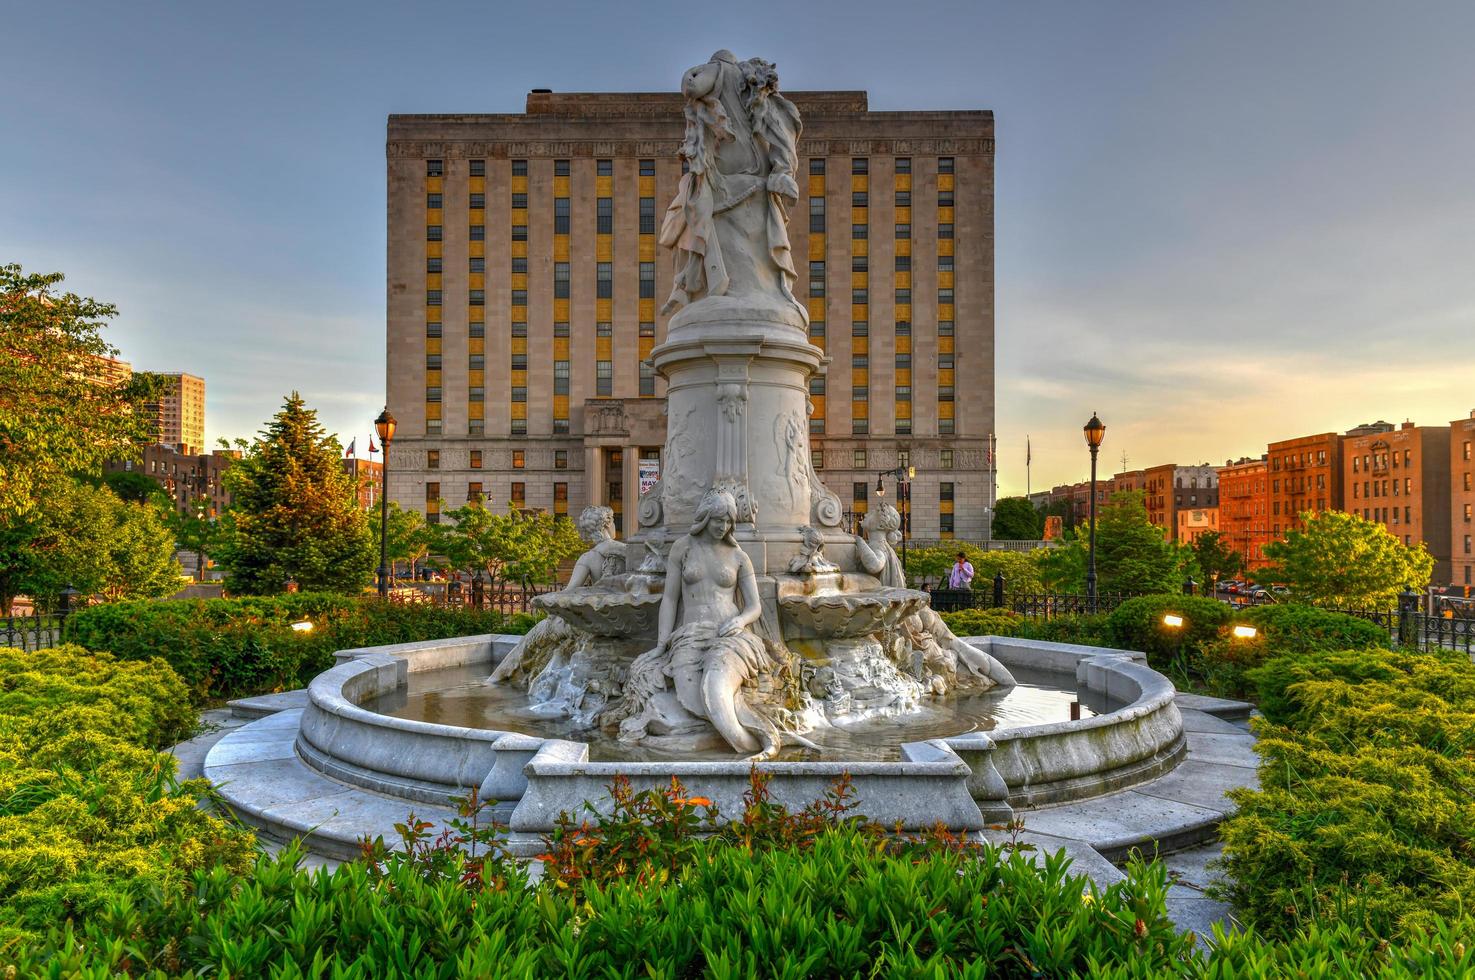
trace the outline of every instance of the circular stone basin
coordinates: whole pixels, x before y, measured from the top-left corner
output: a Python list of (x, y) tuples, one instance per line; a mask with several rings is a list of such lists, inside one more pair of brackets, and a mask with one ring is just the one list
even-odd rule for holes
[(655, 640), (662, 596), (658, 594), (625, 592), (593, 586), (586, 586), (537, 596), (533, 601), (535, 606), (579, 629), (596, 636)]
[(780, 596), (779, 601), (785, 626), (797, 629), (801, 635), (825, 638), (851, 638), (867, 636), (894, 626), (904, 618), (915, 613), (928, 602), (928, 594), (914, 590), (889, 587), (860, 592)]
[[(1112, 707), (1088, 692), (1078, 693), (1074, 675), (1015, 668), (1019, 686), (925, 701), (918, 712), (898, 717), (876, 718), (851, 724), (818, 727), (804, 736), (820, 747), (819, 761), (882, 761), (899, 759), (901, 743), (1069, 721), (1071, 702), (1081, 700), (1080, 717), (1089, 718)], [(624, 744), (596, 730), (575, 727), (568, 719), (540, 716), (525, 693), (507, 686), (485, 685), (485, 669), (479, 666), (440, 669), (410, 675), (405, 686), (360, 704), (366, 710), (392, 717), (466, 728), (519, 733), (539, 738), (558, 738), (589, 743), (590, 761), (653, 761), (677, 757), (648, 747)], [(738, 756), (724, 748), (681, 753), (679, 757), (731, 761)], [(815, 752), (797, 746), (784, 748), (779, 760), (816, 760)]]

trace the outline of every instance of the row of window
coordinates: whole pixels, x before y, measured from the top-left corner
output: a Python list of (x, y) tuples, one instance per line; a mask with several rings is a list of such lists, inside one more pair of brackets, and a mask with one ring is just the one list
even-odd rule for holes
[[(439, 470), (441, 466), (441, 452), (437, 450), (428, 450), (426, 458), (426, 468), (432, 470)], [(568, 465), (568, 450), (554, 450), (554, 457), (553, 464), (555, 469), (566, 469)], [(513, 469), (523, 469), (526, 465), (526, 452), (522, 450), (512, 450), (511, 465)], [(483, 465), (483, 452), (479, 450), (470, 450), (468, 463), (470, 469), (481, 469)]]
[[(444, 161), (440, 159), (427, 159), (427, 177), (444, 177)], [(472, 177), (486, 177), (485, 159), (469, 160), (469, 172)], [(613, 176), (613, 159), (600, 159), (596, 161), (597, 176)], [(639, 164), (639, 176), (655, 176), (655, 159), (640, 159)], [(554, 176), (570, 176), (570, 160), (554, 160)], [(527, 160), (512, 160), (511, 165), (512, 176), (527, 176)]]
[[(852, 175), (869, 175), (869, 159), (864, 157), (852, 158), (851, 171)], [(817, 176), (824, 176), (826, 163), (825, 158), (810, 158), (809, 163), (809, 174)], [(897, 157), (895, 161), (895, 173), (900, 174), (910, 174), (912, 170), (912, 162), (910, 157)], [(938, 172), (944, 174), (954, 174), (954, 157), (939, 157), (938, 162)]]

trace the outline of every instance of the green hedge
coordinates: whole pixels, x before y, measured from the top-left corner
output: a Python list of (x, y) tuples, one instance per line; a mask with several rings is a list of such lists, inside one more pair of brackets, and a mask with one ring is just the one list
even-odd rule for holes
[[(127, 602), (96, 606), (74, 613), (67, 622), (67, 638), (92, 650), (108, 651), (124, 659), (164, 658), (189, 686), (197, 699), (237, 697), (304, 686), (313, 676), (332, 666), (334, 651), (347, 648), (488, 633), (525, 633), (535, 621), (535, 617), (428, 605), (393, 604), (326, 593), (302, 593), (275, 597)], [(312, 621), (311, 632), (293, 631), (292, 622)]]
[(174, 758), (152, 750), (186, 736), (196, 723), (185, 687), (163, 661), (121, 662), (108, 655), (67, 646), (32, 653), (0, 648), (0, 961), (7, 943), (27, 933), (38, 934), (72, 916), (89, 916), (124, 896), (140, 894), (142, 889), (182, 885), (192, 871), (214, 866), (228, 872), (244, 870), (253, 852), (251, 835), (198, 808), (209, 792), (205, 782), (176, 783)]
[[(1475, 902), (1475, 667), (1462, 652), (1312, 651), (1274, 659), (1248, 673), (1258, 688), (1266, 718), (1257, 724), (1261, 789), (1231, 794), (1240, 810), (1221, 827), (1227, 867), (1233, 880), (1226, 891), (1248, 922), (1272, 935), (1285, 936), (1317, 923), (1344, 921), (1377, 937), (1396, 938), (1436, 927), (1438, 918), (1469, 915)], [(1457, 931), (1465, 943), (1475, 947), (1475, 930), (1467, 920)]]
[[(1214, 599), (1185, 595), (1162, 594), (1137, 597), (1124, 601), (1106, 617), (1114, 647), (1145, 652), (1153, 662), (1165, 662), (1182, 651), (1196, 649), (1215, 639), (1224, 625), (1229, 621), (1231, 612), (1228, 606)], [(1165, 625), (1164, 616), (1175, 614), (1182, 618), (1183, 624), (1177, 628)]]
[(995, 635), (1002, 636), (1014, 636), (1027, 624), (1027, 620), (1018, 614), (1005, 609), (969, 609), (938, 614), (954, 634), (961, 637)]

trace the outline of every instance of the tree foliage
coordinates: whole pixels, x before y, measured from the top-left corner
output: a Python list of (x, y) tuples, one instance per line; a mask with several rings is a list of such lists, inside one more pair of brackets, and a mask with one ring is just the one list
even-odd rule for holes
[(1197, 536), (1190, 546), (1193, 552), (1200, 570), (1207, 580), (1212, 580), (1217, 572), (1218, 579), (1231, 579), (1239, 573), (1243, 565), (1242, 556), (1227, 545), (1221, 533), (1216, 531), (1209, 531)]
[(151, 437), (150, 420), (143, 407), (158, 386), (154, 378), (139, 374), (117, 384), (106, 377), (100, 359), (119, 353), (102, 339), (101, 330), (117, 310), (112, 305), (54, 290), (65, 278), (60, 274), (25, 274), (18, 264), (0, 265), (0, 526), (20, 519), (39, 507), (48, 486), (75, 475), (97, 474), (108, 460), (128, 457)]
[(103, 474), (100, 481), (115, 493), (121, 499), (128, 503), (151, 504), (163, 510), (173, 509), (174, 502), (162, 484), (143, 473), (135, 471), (116, 471)]
[(152, 505), (123, 502), (108, 488), (73, 480), (62, 480), (51, 485), (39, 508), (0, 527), (0, 605), (7, 614), (15, 595), (30, 595), (42, 608), (55, 608), (61, 592), (70, 585), (86, 596), (101, 596), (110, 600), (130, 598), (157, 598), (170, 595), (179, 588), (181, 569), (173, 557), (174, 543), (161, 511)]
[(1257, 580), (1287, 584), (1298, 598), (1313, 603), (1346, 606), (1392, 606), (1403, 589), (1422, 590), (1430, 581), (1435, 561), (1422, 543), (1406, 547), (1382, 525), (1339, 510), (1302, 514), (1303, 529), (1288, 532), (1283, 539), (1266, 545), (1263, 554), (1274, 564), (1255, 573)]
[[(1163, 529), (1149, 522), (1142, 491), (1119, 491), (1097, 513), (1096, 558), (1099, 592), (1171, 593), (1181, 591), (1185, 579), (1203, 577), (1192, 551), (1165, 538)], [(1043, 573), (1051, 589), (1073, 592), (1084, 591), (1088, 555), (1089, 523), (1083, 521), (1076, 529), (1075, 537), (1063, 547), (1050, 550), (1044, 560)]]
[(993, 538), (1004, 540), (1040, 540), (1043, 532), (1043, 517), (1025, 497), (1007, 497), (997, 502), (992, 529)]
[(485, 574), (494, 590), (513, 583), (527, 585), (552, 583), (559, 564), (580, 554), (585, 548), (572, 521), (565, 517), (539, 512), (531, 513), (514, 509), (500, 515), (474, 502), (444, 514), (452, 523), (433, 525), (432, 551), (443, 558), (445, 567), (458, 572)]
[[(435, 538), (421, 513), (417, 511), (401, 509), (396, 501), (388, 501), (387, 534), (385, 538), (385, 549), (389, 564), (404, 563), (408, 565), (411, 578), (415, 575), (417, 565), (425, 559)], [(368, 513), (372, 539), (377, 549), (381, 532), (381, 508), (375, 507)]]
[[(171, 508), (168, 513), (168, 525), (179, 549), (209, 558), (215, 558), (222, 549), (225, 539), (226, 525), (209, 515), (210, 501), (208, 497), (200, 496), (191, 507), (183, 511)], [(202, 560), (199, 570), (200, 579), (204, 579), (205, 567)]]
[(1007, 592), (1041, 592), (1044, 588), (1041, 569), (1047, 548), (1028, 552), (986, 551), (972, 544), (959, 542), (923, 548), (908, 548), (906, 566), (908, 581), (917, 582), (924, 580), (933, 585), (943, 583), (958, 551), (963, 551), (976, 571), (972, 585), (977, 590), (991, 590), (994, 576), (999, 573), (1005, 575)]
[(365, 515), (359, 508), (354, 478), (341, 468), (341, 445), (326, 432), (298, 393), (293, 392), (244, 457), (226, 470), (223, 480), (234, 501), (224, 520), (225, 534), (218, 558), (227, 571), (227, 588), (238, 594), (272, 594), (282, 592), (289, 577), (304, 590), (356, 592), (370, 583), (376, 562), (376, 551)]

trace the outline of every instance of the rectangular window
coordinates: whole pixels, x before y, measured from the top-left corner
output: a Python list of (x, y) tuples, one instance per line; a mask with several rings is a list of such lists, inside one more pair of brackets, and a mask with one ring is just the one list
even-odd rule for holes
[(528, 239), (526, 225), (512, 225), (511, 240), (515, 242), (526, 242)]
[(906, 336), (910, 336), (912, 332), (912, 324), (908, 321), (897, 321), (895, 325), (895, 333), (897, 337)]
[(442, 388), (439, 386), (427, 386), (425, 394), (425, 401), (432, 403), (439, 403), (442, 399)]
[(938, 366), (940, 370), (953, 370), (955, 367), (955, 355), (950, 354), (940, 354), (938, 357)]
[(869, 431), (868, 419), (852, 419), (852, 435), (867, 435)]
[(857, 449), (853, 451), (853, 468), (861, 470), (867, 469), (867, 455), (865, 449)]
[(899, 223), (895, 225), (894, 232), (895, 238), (899, 240), (907, 240), (911, 238), (911, 225), (908, 223)]
[(852, 257), (852, 272), (868, 272), (868, 256), (860, 255)]
[(868, 225), (864, 224), (852, 224), (852, 240), (866, 240), (868, 237)]
[(554, 326), (554, 336), (567, 338), (569, 335), (569, 325), (567, 321), (555, 321)]
[(597, 263), (596, 272), (596, 282), (597, 286), (596, 297), (601, 298), (612, 298), (612, 263)]
[(939, 191), (938, 198), (938, 207), (954, 207), (954, 196), (953, 191), (949, 190)]
[(950, 513), (941, 513), (939, 516), (939, 532), (944, 535), (952, 535), (954, 532), (954, 514)]
[(650, 397), (655, 395), (655, 376), (653, 366), (647, 361), (642, 361), (639, 366), (639, 392), (642, 397)]
[(853, 386), (852, 391), (852, 402), (868, 402), (868, 387), (864, 386)]
[(811, 339), (823, 340), (826, 335), (826, 326), (825, 321), (811, 321), (809, 328), (809, 335)]
[(939, 497), (940, 501), (951, 501), (955, 500), (955, 484), (951, 482), (939, 483)]
[(554, 175), (566, 177), (570, 175), (570, 161), (566, 160), (554, 160)]
[(612, 324), (608, 322), (596, 322), (596, 337), (612, 337)]
[(566, 360), (554, 360), (554, 395), (569, 395), (570, 381), (570, 362)]
[(426, 302), (427, 306), (438, 307), (442, 305), (442, 294), (441, 290), (427, 290), (426, 297)]
[(954, 401), (954, 388), (950, 385), (945, 386), (941, 385), (938, 388), (938, 398), (939, 402), (949, 402)]
[(470, 225), (469, 237), (471, 241), (485, 241), (485, 225)]
[(868, 207), (868, 193), (863, 191), (852, 192), (852, 208), (864, 208)]
[(426, 233), (427, 241), (434, 242), (438, 242), (442, 241), (442, 226), (438, 225), (427, 225)]
[(427, 177), (439, 177), (443, 176), (443, 160), (435, 159), (437, 160), (427, 160)]
[(911, 255), (899, 255), (895, 256), (894, 265), (895, 271), (911, 271)]
[(475, 274), (484, 273), (485, 269), (485, 257), (469, 257), (469, 272)]
[(515, 469), (521, 469), (525, 468), (525, 451), (521, 450), (512, 450), (512, 467)]
[(511, 163), (511, 176), (527, 176), (528, 171), (526, 160), (513, 160)]
[(868, 289), (852, 289), (852, 305), (866, 305), (868, 302)]
[(937, 330), (938, 336), (954, 336), (954, 322), (951, 320), (938, 320)]
[(811, 233), (825, 233), (825, 198), (818, 196), (810, 196), (809, 201), (809, 210), (810, 220), (809, 229)]
[(511, 305), (515, 307), (525, 307), (527, 304), (527, 291), (515, 289), (511, 291)]
[(911, 174), (911, 158), (905, 157), (901, 157), (895, 159), (895, 172), (898, 174)]
[(528, 270), (528, 266), (526, 257), (514, 257), (511, 261), (511, 270), (513, 274), (526, 274)]
[(825, 420), (823, 416), (811, 416), (809, 420), (809, 433), (823, 435), (825, 432)]
[(555, 450), (554, 455), (554, 469), (567, 469), (568, 465), (568, 450)]
[(426, 270), (428, 274), (438, 274), (442, 272), (442, 259), (439, 257), (432, 257), (427, 259), (427, 268)]
[(526, 353), (513, 353), (511, 356), (511, 370), (516, 371), (526, 371), (528, 365)]
[(468, 369), (474, 371), (480, 371), (485, 369), (485, 354), (468, 354)]
[(816, 470), (822, 470), (824, 467), (823, 451), (811, 449), (811, 467)]
[(825, 394), (825, 386), (826, 380), (823, 375), (814, 375), (809, 380), (809, 391), (811, 395), (817, 395), (821, 396)]
[(468, 388), (468, 400), (471, 402), (485, 402), (485, 390), (484, 386), (472, 386)]
[(555, 197), (554, 202), (554, 235), (569, 235), (570, 219), (570, 199), (566, 197)]
[(912, 357), (910, 353), (899, 353), (895, 355), (895, 366), (897, 370), (910, 370), (912, 366)]
[(606, 360), (596, 361), (596, 395), (609, 397), (612, 393), (612, 361)]
[(852, 321), (852, 336), (857, 337), (863, 337), (868, 336), (868, 321)]
[(475, 210), (485, 208), (485, 195), (482, 193), (471, 193), (469, 196), (469, 208)]
[(946, 470), (950, 470), (954, 468), (954, 450), (950, 449), (942, 449), (940, 452), (940, 467)]
[(527, 424), (526, 419), (520, 419), (516, 418), (510, 420), (509, 433), (515, 436), (525, 436), (527, 433)]
[(654, 322), (641, 322), (639, 325), (639, 337), (654, 338), (655, 334), (655, 326)]
[(852, 175), (863, 175), (868, 174), (868, 158), (852, 158)]
[(468, 482), (467, 489), (467, 503), (481, 503), (483, 496), (483, 484), (479, 481), (475, 482)]
[(597, 198), (597, 221), (596, 228), (597, 234), (607, 235), (612, 233), (612, 224), (613, 220), (612, 209), (612, 198), (606, 197)]
[(852, 369), (868, 369), (868, 356), (863, 354), (852, 355)]
[(901, 305), (911, 304), (911, 290), (908, 288), (900, 288), (895, 291), (895, 303)]
[(427, 469), (439, 469), (440, 465), (440, 454), (439, 450), (428, 450), (426, 464)]
[(655, 298), (655, 266), (653, 262), (640, 262), (639, 267), (639, 298)]
[(814, 175), (824, 175), (825, 171), (825, 160), (822, 158), (811, 158), (809, 161), (809, 174)]
[(954, 256), (950, 255), (940, 255), (938, 258), (938, 272), (950, 272), (954, 271)]
[(526, 209), (528, 205), (527, 193), (516, 192), (511, 195), (511, 207), (514, 209)]
[(478, 289), (469, 290), (469, 306), (485, 306), (485, 297), (484, 290)]
[(950, 157), (941, 157), (938, 161), (938, 172), (942, 174), (950, 174), (954, 173), (954, 158)]
[(899, 402), (910, 402), (912, 399), (912, 390), (910, 386), (904, 385), (898, 385), (895, 389), (895, 400)]
[(867, 482), (857, 481), (852, 484), (852, 500), (856, 503), (866, 503), (868, 500), (868, 491), (869, 485)]
[(613, 161), (610, 159), (600, 159), (596, 161), (596, 176), (612, 176), (613, 168)]
[(570, 430), (570, 421), (566, 418), (553, 418), (552, 431), (555, 434), (568, 434)]
[(554, 298), (568, 298), (570, 289), (570, 264), (566, 262), (555, 262), (554, 267)]
[(809, 296), (814, 297), (823, 297), (825, 293), (825, 265), (823, 261), (809, 263)]
[(510, 400), (514, 403), (527, 403), (527, 390), (526, 386), (513, 386), (510, 390)]
[(438, 322), (428, 322), (426, 326), (426, 336), (432, 338), (438, 338), (442, 336), (442, 323)]
[(526, 495), (526, 483), (517, 481), (511, 483), (510, 495), (512, 504), (517, 507), (521, 507), (525, 505)]
[(938, 238), (944, 240), (949, 240), (953, 238), (953, 223), (941, 223), (938, 227)]
[(469, 175), (473, 177), (485, 177), (485, 160), (469, 160)]
[(895, 207), (911, 207), (911, 195), (910, 191), (897, 191), (895, 194)]
[(651, 197), (640, 197), (639, 202), (639, 235), (651, 235), (655, 233), (655, 199)]
[(643, 177), (655, 177), (655, 161), (652, 159), (641, 159), (639, 162), (639, 175)]

